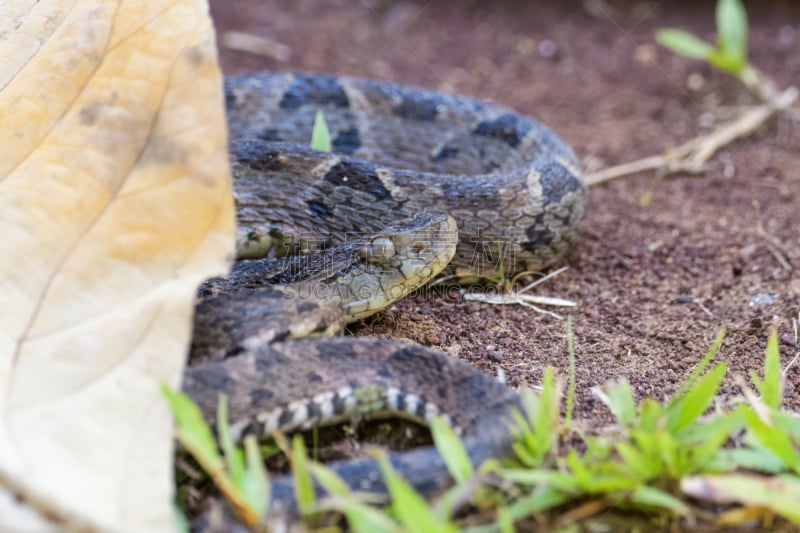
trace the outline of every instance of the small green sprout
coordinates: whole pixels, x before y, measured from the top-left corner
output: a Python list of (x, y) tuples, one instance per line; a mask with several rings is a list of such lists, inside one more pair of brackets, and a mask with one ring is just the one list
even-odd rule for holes
[(729, 73), (737, 77), (749, 87), (754, 86), (757, 82), (757, 76), (753, 68), (749, 65), (747, 56), (748, 40), (748, 24), (746, 12), (741, 0), (719, 0), (716, 7), (717, 41), (716, 45), (707, 42), (686, 31), (674, 28), (662, 29), (656, 32), (656, 40), (662, 45), (668, 48), (675, 53), (693, 59), (704, 60), (714, 67), (721, 71)]
[(189, 397), (162, 384), (162, 392), (168, 403), (176, 424), (176, 438), (185, 449), (190, 452), (214, 482), (227, 499), (238, 516), (247, 524), (251, 526), (258, 524), (266, 512), (269, 499), (269, 484), (256, 440), (252, 436), (245, 438), (243, 451), (235, 447), (228, 431), (226, 397), (221, 394), (218, 409), (218, 427), (220, 447), (224, 456), (220, 456), (212, 431), (204, 420), (198, 407)]
[(446, 517), (440, 516), (413, 487), (396, 472), (385, 453), (376, 450), (373, 455), (378, 464), (392, 500), (390, 507), (391, 513), (402, 526), (404, 530), (410, 533), (445, 533), (458, 531), (457, 526)]
[(515, 411), (512, 414), (516, 426), (512, 428), (512, 433), (515, 437), (513, 448), (519, 462), (527, 467), (536, 468), (540, 467), (547, 462), (557, 444), (561, 420), (559, 409), (562, 396), (562, 384), (555, 376), (555, 370), (551, 367), (547, 367), (544, 372), (542, 380), (542, 391), (538, 395), (529, 389), (524, 389), (520, 392), (524, 412)]
[(449, 473), (458, 482), (463, 482), (470, 478), (474, 474), (474, 470), (465, 447), (457, 435), (453, 428), (443, 421), (441, 417), (435, 416), (431, 425), (431, 431), (435, 445), (445, 463)]
[(324, 115), (322, 111), (317, 111), (315, 117), (310, 145), (312, 149), (324, 152), (332, 152), (332, 145), (330, 137), (330, 132), (325, 119)]

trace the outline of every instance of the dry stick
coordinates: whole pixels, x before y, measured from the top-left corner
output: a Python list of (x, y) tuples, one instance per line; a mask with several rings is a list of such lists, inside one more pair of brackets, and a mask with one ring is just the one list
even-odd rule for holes
[(272, 58), (282, 62), (289, 61), (291, 54), (291, 50), (288, 46), (270, 38), (239, 31), (226, 31), (220, 35), (220, 41), (223, 47), (232, 50), (246, 52), (253, 54)]
[(683, 172), (696, 173), (701, 172), (706, 161), (720, 148), (736, 139), (752, 132), (773, 115), (792, 106), (799, 96), (798, 89), (793, 86), (777, 94), (764, 104), (749, 109), (738, 118), (720, 127), (709, 134), (697, 137), (662, 155), (651, 156), (632, 162), (611, 167), (586, 176), (586, 183), (590, 186), (622, 176), (649, 170), (661, 170), (668, 173)]

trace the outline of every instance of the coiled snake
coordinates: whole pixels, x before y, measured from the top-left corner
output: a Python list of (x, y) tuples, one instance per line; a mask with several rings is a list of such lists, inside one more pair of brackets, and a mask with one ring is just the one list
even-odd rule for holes
[[(438, 412), (461, 432), (473, 463), (509, 452), (509, 411), (518, 401), (515, 393), (464, 363), (437, 352), (403, 342), (351, 337), (297, 339), (306, 336), (341, 332), (344, 322), (368, 316), (427, 282), (451, 260), (457, 271), (481, 276), (541, 269), (558, 258), (568, 247), (585, 210), (586, 195), (573, 151), (541, 124), (499, 106), (437, 92), (387, 83), (321, 75), (256, 73), (227, 78), (226, 85), (231, 157), (237, 207), (239, 260), (228, 279), (210, 280), (200, 291), (190, 366), (185, 376), (184, 390), (197, 401), (207, 418), (213, 421), (219, 392), (228, 394), (234, 436), (294, 430), (359, 417), (399, 414), (426, 422)], [(420, 491), (431, 495), (449, 484), (447, 472), (435, 449), (424, 448), (390, 455), (395, 468)], [(373, 461), (357, 460), (332, 465), (353, 489), (385, 491)], [(331, 131), (333, 154), (307, 149), (316, 111), (322, 110)], [(295, 512), (290, 478), (273, 479), (271, 510)]]

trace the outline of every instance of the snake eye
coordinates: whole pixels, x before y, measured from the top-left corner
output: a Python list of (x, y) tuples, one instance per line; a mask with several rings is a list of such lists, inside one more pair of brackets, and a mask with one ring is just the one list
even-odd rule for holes
[(395, 255), (395, 249), (394, 244), (391, 239), (384, 237), (376, 237), (368, 244), (363, 247), (361, 251), (361, 254), (364, 260), (373, 263), (382, 263)]

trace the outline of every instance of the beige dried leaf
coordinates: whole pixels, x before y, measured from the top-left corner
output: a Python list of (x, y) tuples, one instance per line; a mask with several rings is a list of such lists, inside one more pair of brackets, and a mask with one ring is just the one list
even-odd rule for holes
[[(109, 531), (174, 531), (171, 418), (158, 389), (161, 382), (177, 388), (188, 347), (195, 289), (201, 280), (224, 271), (233, 252), (234, 215), (227, 157), (221, 76), (217, 64), (213, 30), (205, 0), (21, 0), (0, 6), (0, 349), (0, 509), (5, 527), (18, 526), (29, 531), (32, 512), (56, 522)], [(24, 509), (10, 496), (22, 496)]]

